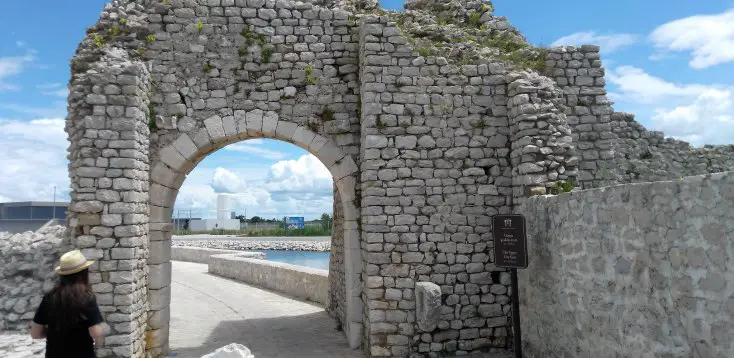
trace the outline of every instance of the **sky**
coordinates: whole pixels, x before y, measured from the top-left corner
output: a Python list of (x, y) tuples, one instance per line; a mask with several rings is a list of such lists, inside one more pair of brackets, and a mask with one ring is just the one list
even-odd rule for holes
[[(609, 96), (615, 103), (615, 110), (635, 113), (637, 120), (651, 130), (663, 131), (666, 135), (688, 141), (697, 146), (708, 144), (734, 144), (734, 0), (697, 1), (683, 0), (637, 0), (597, 1), (565, 0), (558, 2), (535, 0), (496, 0), (495, 14), (507, 17), (534, 45), (566, 45), (601, 44)], [(63, 130), (70, 60), (87, 27), (95, 22), (107, 0), (48, 1), (9, 1), (0, 16), (0, 79), (0, 201), (52, 200), (56, 186), (56, 200), (68, 200), (69, 186), (66, 155), (67, 141)], [(289, 215), (313, 218), (332, 211), (332, 183), (328, 171), (310, 154), (290, 144), (271, 140), (250, 140), (227, 147), (207, 157), (187, 178), (177, 199), (176, 210), (184, 216), (214, 217), (217, 193), (227, 193), (233, 196), (232, 209), (248, 216), (280, 217)], [(382, 7), (402, 10), (402, 1), (383, 0)]]

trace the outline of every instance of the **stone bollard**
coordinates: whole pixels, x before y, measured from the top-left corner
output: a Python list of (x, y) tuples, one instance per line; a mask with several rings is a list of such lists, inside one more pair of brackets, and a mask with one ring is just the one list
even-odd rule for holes
[(441, 305), (441, 290), (439, 286), (430, 282), (420, 282), (416, 284), (415, 292), (416, 296), (416, 318), (420, 329), (428, 332), (433, 331), (436, 327), (440, 314), (439, 309)]

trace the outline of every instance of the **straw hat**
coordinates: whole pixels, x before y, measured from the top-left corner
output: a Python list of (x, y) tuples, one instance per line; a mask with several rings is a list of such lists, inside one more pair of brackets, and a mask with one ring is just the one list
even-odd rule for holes
[(74, 250), (66, 253), (62, 255), (60, 260), (60, 264), (55, 270), (57, 274), (62, 275), (68, 275), (72, 274), (77, 273), (85, 269), (94, 264), (94, 261), (87, 260), (85, 256), (78, 250)]

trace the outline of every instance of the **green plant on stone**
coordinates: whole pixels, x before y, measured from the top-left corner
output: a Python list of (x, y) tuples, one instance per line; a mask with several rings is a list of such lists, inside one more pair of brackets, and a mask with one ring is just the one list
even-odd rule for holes
[(306, 76), (310, 76), (313, 72), (313, 67), (311, 66), (307, 66), (305, 69), (305, 74)]
[(385, 123), (378, 117), (375, 124), (376, 128), (381, 129), (386, 128), (387, 126), (387, 124)]
[(98, 34), (95, 34), (93, 38), (93, 40), (96, 46), (101, 49), (102, 48), (103, 48), (105, 44), (105, 40), (103, 36)]
[(238, 49), (238, 54), (240, 57), (244, 57), (248, 55), (249, 52), (247, 47), (243, 46)]
[(480, 22), (479, 22), (482, 15), (481, 13), (477, 12), (472, 12), (468, 20), (468, 25), (474, 28), (478, 28), (481, 26)]
[(307, 124), (307, 126), (312, 132), (317, 133), (318, 133), (319, 129), (319, 124), (314, 121), (309, 121)]
[(198, 32), (199, 33), (201, 33), (203, 31), (204, 25), (202, 21), (200, 19), (195, 25)]
[(209, 60), (207, 60), (203, 67), (203, 71), (206, 73), (210, 73), (213, 69)]
[(114, 25), (109, 29), (108, 30), (108, 34), (113, 37), (115, 37), (119, 35), (120, 33), (120, 29), (119, 25)]
[(264, 63), (269, 63), (272, 56), (275, 51), (275, 48), (271, 46), (267, 46), (269, 47), (266, 47), (261, 50), (262, 58)]
[(144, 57), (145, 54), (142, 48), (138, 47), (137, 49), (136, 47), (135, 53), (140, 57)]
[(491, 4), (482, 4), (481, 8), (481, 12), (483, 13), (488, 12), (493, 12), (494, 10), (494, 6)]
[(332, 110), (327, 106), (328, 107), (325, 107), (321, 115), (321, 117), (322, 121), (330, 121), (334, 119), (334, 114)]
[(126, 26), (127, 20), (126, 18), (125, 18), (121, 18), (120, 17), (119, 24), (124, 26), (125, 24)]
[(434, 49), (429, 47), (424, 46), (420, 46), (416, 48), (416, 50), (420, 56), (426, 57), (431, 56), (434, 54)]
[(156, 112), (153, 103), (149, 103), (148, 105), (148, 109), (149, 119), (148, 124), (149, 130), (154, 133), (157, 129), (155, 118), (156, 118)]
[(576, 184), (574, 181), (557, 181), (555, 187), (551, 188), (551, 194), (556, 195), (558, 195), (562, 193), (566, 193), (570, 192), (575, 188)]
[(309, 76), (307, 76), (306, 79), (306, 83), (309, 85), (314, 85), (315, 83), (315, 81), (313, 77)]
[(151, 43), (155, 41), (156, 40), (156, 36), (152, 34), (151, 34), (146, 37), (146, 41), (147, 43)]

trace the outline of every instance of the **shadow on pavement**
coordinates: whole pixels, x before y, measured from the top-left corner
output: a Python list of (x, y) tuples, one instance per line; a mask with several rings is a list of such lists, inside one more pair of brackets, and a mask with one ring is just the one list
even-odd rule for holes
[(343, 333), (336, 330), (336, 322), (324, 312), (319, 312), (297, 316), (280, 317), (227, 321), (221, 322), (208, 337), (202, 346), (181, 348), (171, 352), (170, 356), (181, 358), (198, 358), (230, 343), (239, 343), (250, 349), (256, 358), (314, 358), (337, 357), (341, 358), (356, 357), (363, 357), (360, 352), (349, 349)]

